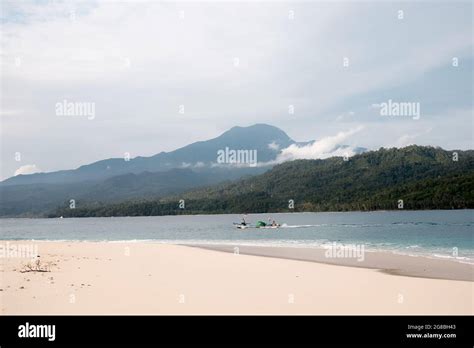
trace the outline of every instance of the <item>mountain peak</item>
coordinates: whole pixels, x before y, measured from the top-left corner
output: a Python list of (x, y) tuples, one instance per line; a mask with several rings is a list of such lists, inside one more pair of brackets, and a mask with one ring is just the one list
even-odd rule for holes
[(222, 134), (219, 138), (227, 139), (231, 141), (239, 139), (244, 142), (254, 143), (256, 142), (260, 143), (265, 142), (267, 143), (276, 142), (285, 147), (289, 145), (294, 142), (284, 131), (277, 127), (267, 124), (259, 123), (254, 125), (246, 126), (235, 126), (230, 129)]
[(263, 123), (258, 123), (248, 126), (235, 126), (231, 128), (223, 134), (229, 133), (246, 132), (269, 132), (281, 135), (284, 135), (290, 139), (286, 133), (278, 127)]

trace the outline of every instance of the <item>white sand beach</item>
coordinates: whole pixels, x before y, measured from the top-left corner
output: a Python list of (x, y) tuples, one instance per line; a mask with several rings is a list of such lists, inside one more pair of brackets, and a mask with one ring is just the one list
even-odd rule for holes
[[(72, 242), (37, 242), (41, 263), (45, 265), (50, 262), (50, 272), (20, 272), (27, 260), (19, 258), (2, 258), (0, 273), (0, 309), (3, 314), (252, 314), (473, 314), (473, 280), (432, 279), (433, 269), (426, 277), (410, 276), (382, 272), (375, 267), (367, 268), (338, 265), (285, 258), (238, 254), (185, 246), (154, 243)], [(472, 272), (472, 266), (448, 266), (454, 272)], [(425, 262), (420, 258), (413, 258), (412, 262)], [(458, 277), (466, 278), (465, 274)]]

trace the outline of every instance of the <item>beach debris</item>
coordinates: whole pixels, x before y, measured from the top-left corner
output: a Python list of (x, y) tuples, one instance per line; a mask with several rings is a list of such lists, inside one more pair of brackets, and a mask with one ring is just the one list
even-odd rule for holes
[(46, 263), (46, 264), (41, 262), (41, 260), (38, 255), (38, 257), (35, 262), (28, 262), (27, 264), (23, 265), (22, 269), (20, 271), (21, 273), (30, 272), (50, 272), (51, 270), (51, 262)]

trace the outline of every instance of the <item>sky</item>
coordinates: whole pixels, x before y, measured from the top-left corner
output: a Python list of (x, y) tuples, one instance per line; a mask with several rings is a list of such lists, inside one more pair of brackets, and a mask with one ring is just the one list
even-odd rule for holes
[[(67, 2), (2, 0), (0, 19), (0, 88), (1, 180), (14, 175), (74, 168), (105, 158), (129, 156), (150, 156), (163, 151), (170, 151), (193, 142), (213, 138), (232, 127), (264, 123), (279, 127), (296, 141), (316, 140), (312, 147), (281, 151), (284, 158), (317, 158), (327, 144), (340, 143), (372, 149), (383, 147), (401, 147), (413, 144), (439, 146), (446, 149), (473, 149), (473, 6), (471, 1), (376, 2), (342, 1), (261, 1), (162, 2), (158, 1), (85, 1)], [(381, 112), (384, 105), (391, 105), (388, 115)], [(394, 107), (411, 106), (397, 114)], [(72, 112), (57, 110), (72, 104)]]

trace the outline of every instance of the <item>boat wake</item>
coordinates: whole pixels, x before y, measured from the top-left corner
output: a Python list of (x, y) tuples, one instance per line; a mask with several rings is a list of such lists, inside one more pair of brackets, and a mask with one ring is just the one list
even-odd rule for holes
[(284, 223), (279, 227), (282, 228), (302, 228), (313, 227), (317, 227), (321, 225), (314, 225), (310, 224), (306, 225), (289, 225), (285, 223)]

